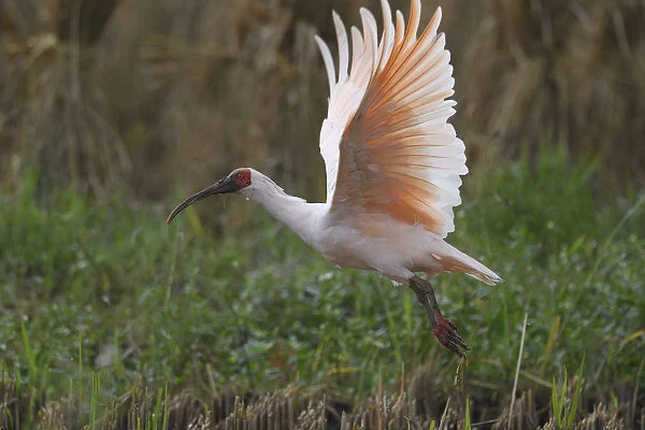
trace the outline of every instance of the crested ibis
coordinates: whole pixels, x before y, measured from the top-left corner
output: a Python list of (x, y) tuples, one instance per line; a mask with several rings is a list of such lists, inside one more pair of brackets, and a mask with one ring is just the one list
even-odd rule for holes
[(463, 272), (489, 285), (503, 282), (499, 275), (443, 240), (454, 228), (453, 208), (461, 203), (459, 191), (461, 176), (467, 173), (465, 147), (448, 120), (454, 113), (452, 70), (449, 51), (445, 49), (445, 35), (437, 32), (441, 17), (441, 8), (437, 10), (421, 35), (417, 37), (421, 8), (420, 0), (412, 0), (409, 19), (406, 26), (402, 13), (397, 11), (394, 23), (388, 0), (381, 0), (384, 30), (379, 42), (375, 18), (366, 8), (361, 9), (362, 32), (356, 27), (351, 28), (351, 59), (348, 34), (340, 17), (334, 12), (333, 17), (338, 43), (339, 63), (337, 72), (328, 46), (320, 37), (316, 37), (326, 69), (330, 90), (328, 112), (321, 129), (319, 145), (326, 169), (327, 194), (325, 203), (309, 203), (300, 198), (289, 195), (269, 177), (249, 167), (237, 168), (228, 175), (179, 204), (169, 215), (167, 223), (188, 206), (209, 196), (228, 193), (239, 193), (258, 203), (275, 218), (293, 231), (310, 246), (336, 265), (375, 271), (397, 283), (406, 284), (413, 290), (431, 321), (432, 331), (442, 345), (462, 358), (468, 347), (451, 322), (441, 314), (431, 283), (415, 274), (421, 272), (432, 275), (444, 272)]

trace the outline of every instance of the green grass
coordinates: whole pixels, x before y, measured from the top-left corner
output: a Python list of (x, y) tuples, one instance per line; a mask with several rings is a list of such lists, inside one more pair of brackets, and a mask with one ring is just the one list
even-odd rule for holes
[(559, 387), (554, 378), (552, 385), (552, 401), (553, 415), (556, 426), (560, 429), (567, 430), (572, 429), (575, 422), (576, 414), (579, 406), (580, 396), (582, 391), (583, 377), (583, 369), (584, 359), (580, 366), (576, 377), (573, 396), (569, 398), (567, 391), (568, 389), (566, 369), (562, 384)]
[[(168, 404), (159, 400), (187, 389), (204, 399), (231, 385), (241, 392), (263, 392), (290, 385), (323, 387), (330, 397), (350, 402), (374, 393), (381, 385), (392, 388), (420, 368), (432, 371), (440, 399), (457, 390), (466, 390), (468, 426), (481, 418), (476, 405), (484, 403), (503, 409), (512, 389), (524, 315), (529, 313), (518, 391), (532, 388), (549, 400), (553, 392), (554, 415), (568, 423), (575, 419), (576, 409), (561, 396), (566, 392), (566, 369), (580, 369), (586, 387), (601, 387), (575, 394), (593, 402), (619, 396), (618, 402), (630, 402), (634, 387), (643, 385), (639, 371), (645, 358), (645, 207), (642, 194), (615, 195), (596, 184), (595, 163), (583, 161), (572, 165), (563, 146), (545, 145), (540, 154), (479, 169), (465, 179), (463, 205), (456, 209), (456, 231), (448, 241), (482, 261), (505, 278), (505, 284), (491, 288), (463, 275), (441, 275), (433, 281), (444, 313), (456, 324), (472, 348), (468, 364), (460, 363), (435, 341), (421, 307), (407, 288), (397, 288), (375, 274), (336, 268), (304, 245), (297, 237), (262, 214), (244, 223), (244, 228), (219, 237), (202, 232), (195, 212), (189, 212), (169, 228), (163, 221), (171, 205), (135, 204), (118, 190), (97, 201), (63, 189), (45, 195), (36, 187), (37, 175), (25, 175), (21, 192), (0, 197), (0, 370), (4, 381), (14, 381), (32, 400), (74, 398), (78, 404), (77, 425), (98, 422), (113, 400), (132, 390), (145, 390), (158, 400), (147, 407), (166, 422)], [(140, 428), (157, 428), (158, 422), (140, 415)], [(551, 382), (565, 380), (559, 392)], [(432, 418), (439, 422), (441, 404)]]

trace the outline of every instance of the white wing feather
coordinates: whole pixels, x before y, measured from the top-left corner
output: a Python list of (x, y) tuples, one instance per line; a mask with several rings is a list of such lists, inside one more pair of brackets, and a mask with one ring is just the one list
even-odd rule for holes
[(341, 19), (334, 13), (334, 20), (339, 48), (339, 70), (337, 79), (330, 50), (322, 39), (316, 37), (327, 71), (330, 87), (329, 110), (321, 130), (320, 149), (325, 162), (327, 177), (327, 202), (339, 219), (352, 219), (365, 215), (386, 215), (409, 224), (419, 224), (442, 237), (454, 230), (453, 207), (460, 204), (459, 188), (461, 184), (460, 176), (467, 173), (463, 142), (457, 138), (454, 128), (447, 121), (454, 113), (455, 102), (446, 99), (453, 94), (454, 81), (443, 34), (437, 34), (442, 12), (439, 8), (421, 36), (417, 38), (421, 7), (420, 0), (412, 0), (407, 32), (402, 14), (397, 11), (395, 26), (387, 0), (381, 0), (384, 22), (384, 32), (379, 44), (376, 21), (368, 10), (361, 8), (362, 34), (356, 27), (351, 28), (352, 46), (351, 70), (348, 75), (349, 49), (347, 33)]

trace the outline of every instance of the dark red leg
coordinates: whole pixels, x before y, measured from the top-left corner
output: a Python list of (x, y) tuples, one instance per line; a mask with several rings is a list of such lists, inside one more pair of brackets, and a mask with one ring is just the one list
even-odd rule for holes
[(430, 283), (416, 276), (409, 279), (409, 285), (423, 306), (431, 322), (433, 334), (435, 335), (442, 345), (460, 357), (465, 358), (465, 351), (470, 349), (465, 343), (461, 336), (457, 332), (456, 327), (447, 319), (442, 314), (439, 308), (434, 292)]

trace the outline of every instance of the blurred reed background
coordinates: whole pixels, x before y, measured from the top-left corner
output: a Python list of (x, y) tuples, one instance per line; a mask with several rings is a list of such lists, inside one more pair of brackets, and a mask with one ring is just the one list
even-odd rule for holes
[[(330, 14), (333, 8), (350, 24), (359, 24), (358, 7), (367, 6), (381, 19), (377, 0), (131, 0), (3, 0), (0, 6), (0, 188), (8, 192), (19, 187), (23, 170), (36, 167), (44, 190), (70, 182), (97, 195), (116, 182), (124, 186), (138, 199), (177, 198), (177, 183), (183, 192), (197, 190), (239, 165), (251, 165), (272, 175), (289, 191), (315, 201), (324, 198), (324, 170), (317, 143), (320, 124), (325, 115), (328, 90), (322, 64), (312, 36), (317, 33), (330, 42), (335, 38)], [(445, 16), (442, 25), (455, 66), (457, 111), (454, 121), (467, 146), (471, 165), (517, 154), (524, 144), (533, 149), (546, 138), (566, 141), (574, 155), (599, 157), (605, 183), (623, 190), (645, 182), (645, 0), (453, 0), (441, 2), (424, 0), (424, 22), (442, 2)], [(407, 13), (409, 0), (395, 0), (391, 5)]]

